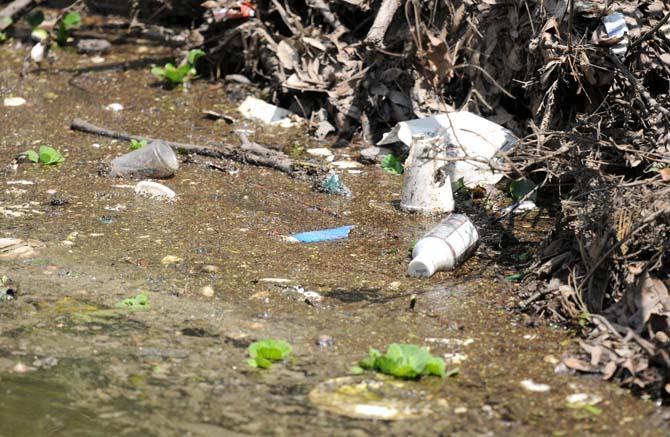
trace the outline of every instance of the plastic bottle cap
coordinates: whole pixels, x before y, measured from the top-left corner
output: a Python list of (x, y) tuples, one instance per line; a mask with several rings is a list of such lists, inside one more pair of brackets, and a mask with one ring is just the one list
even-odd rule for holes
[(435, 263), (430, 259), (423, 258), (417, 257), (409, 263), (408, 272), (409, 275), (415, 277), (430, 277), (435, 273), (436, 269)]

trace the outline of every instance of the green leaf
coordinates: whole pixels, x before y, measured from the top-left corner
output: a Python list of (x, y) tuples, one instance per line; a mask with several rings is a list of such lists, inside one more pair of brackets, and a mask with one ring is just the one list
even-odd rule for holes
[(26, 20), (32, 28), (34, 28), (38, 26), (43, 22), (45, 17), (44, 16), (43, 12), (40, 10), (34, 10), (27, 14), (25, 18)]
[(179, 68), (170, 63), (165, 65), (165, 77), (170, 83), (177, 84), (183, 83), (186, 75), (187, 75), (190, 68), (187, 64)]
[(460, 369), (458, 368), (454, 368), (445, 373), (444, 377), (453, 377), (457, 376), (460, 372)]
[(136, 150), (145, 146), (146, 144), (147, 146), (147, 140), (143, 140), (131, 139), (130, 149), (132, 150)]
[(1, 43), (7, 40), (7, 34), (4, 32), (0, 32), (0, 43)]
[(68, 31), (79, 26), (81, 22), (81, 15), (77, 12), (69, 12), (62, 18), (62, 23), (66, 31)]
[(195, 50), (190, 50), (188, 54), (188, 59), (187, 61), (190, 66), (195, 66), (196, 63), (198, 59), (206, 55), (207, 54), (203, 51), (199, 49), (193, 49)]
[(26, 152), (26, 158), (32, 162), (37, 163), (39, 160), (39, 156), (36, 151), (30, 150)]
[(250, 357), (249, 361), (253, 360), (255, 365), (252, 367), (269, 368), (273, 361), (280, 361), (288, 357), (292, 351), (291, 345), (287, 341), (268, 339), (267, 340), (257, 341), (248, 346), (248, 352)]
[(597, 416), (601, 414), (602, 413), (602, 409), (594, 405), (585, 405), (583, 408), (586, 412), (593, 416)]
[(155, 67), (151, 69), (151, 73), (156, 76), (160, 79), (163, 80), (165, 77), (165, 71), (163, 68), (157, 67)]
[(56, 164), (64, 161), (65, 159), (61, 154), (61, 153), (54, 149), (48, 146), (44, 145), (39, 147), (39, 161), (44, 164), (49, 165)]
[(349, 373), (355, 375), (361, 374), (364, 372), (364, 368), (363, 368), (359, 366), (353, 366), (349, 368)]
[(381, 162), (381, 166), (384, 171), (389, 173), (396, 174), (401, 174), (404, 172), (404, 168), (401, 162), (393, 155), (389, 154), (384, 157)]
[(431, 356), (425, 366), (425, 371), (426, 369), (427, 374), (430, 374), (441, 377), (445, 377), (446, 368), (446, 364), (442, 358), (435, 357)]
[[(511, 182), (509, 187), (509, 191), (512, 197), (516, 201), (520, 200), (534, 189), (535, 189), (536, 185), (534, 182), (528, 179), (522, 179)], [(537, 192), (534, 192), (529, 198), (528, 200), (535, 201), (537, 197)]]
[(141, 293), (134, 297), (125, 299), (115, 305), (119, 308), (140, 309), (144, 309), (149, 308), (149, 302), (148, 297), (145, 293)]
[(507, 280), (513, 282), (520, 282), (525, 276), (525, 274), (523, 273), (517, 273), (515, 274), (509, 275), (504, 278)]
[(43, 41), (48, 38), (48, 33), (45, 29), (41, 28), (36, 28), (32, 30), (31, 34), (31, 38), (38, 41)]
[(382, 373), (405, 379), (414, 379), (426, 375), (435, 375), (441, 377), (445, 376), (446, 365), (443, 359), (438, 357), (432, 356), (426, 348), (410, 344), (394, 344), (388, 346), (386, 354), (382, 354), (375, 349), (371, 349), (368, 356), (359, 363), (360, 367), (366, 369), (372, 369)]
[(4, 26), (5, 28), (11, 26), (13, 23), (13, 21), (11, 17), (3, 16), (4, 17), (0, 17), (0, 26)]

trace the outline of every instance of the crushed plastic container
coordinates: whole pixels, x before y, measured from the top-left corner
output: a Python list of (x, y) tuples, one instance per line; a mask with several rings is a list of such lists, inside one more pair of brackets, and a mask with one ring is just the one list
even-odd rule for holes
[[(434, 149), (430, 153), (439, 154), (435, 159), (442, 159), (443, 153), (449, 158), (441, 162), (441, 171), (447, 174), (453, 183), (462, 178), (465, 185), (469, 187), (496, 184), (504, 174), (491, 168), (486, 161), (497, 161), (496, 153), (509, 151), (518, 141), (512, 132), (495, 123), (467, 111), (458, 111), (424, 118), (400, 122), (377, 143), (378, 146), (400, 141), (412, 148), (418, 141), (420, 150), (427, 150), (429, 145), (426, 141), (433, 141)], [(410, 151), (410, 157), (414, 152)]]
[(472, 255), (476, 249), (479, 239), (479, 235), (477, 229), (467, 216), (462, 214), (451, 214), (415, 244), (412, 254), (413, 259), (408, 266), (408, 275), (416, 277), (430, 277), (437, 271), (443, 271), (452, 269)]
[(110, 175), (114, 177), (158, 178), (167, 178), (172, 176), (179, 168), (177, 157), (171, 147), (159, 141), (154, 141), (138, 149), (116, 158), (111, 162)]

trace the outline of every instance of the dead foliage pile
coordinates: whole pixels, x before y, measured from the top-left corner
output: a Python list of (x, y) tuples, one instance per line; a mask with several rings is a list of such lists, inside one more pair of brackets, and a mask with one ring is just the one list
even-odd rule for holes
[[(562, 366), (575, 371), (600, 374), (605, 379), (614, 379), (627, 386), (663, 397), (670, 395), (670, 297), (667, 292), (670, 281), (670, 184), (670, 112), (666, 109), (670, 92), (670, 28), (666, 24), (670, 15), (670, 6), (661, 1), (595, 2), (575, 1), (573, 5), (564, 0), (560, 9), (541, 26), (536, 53), (544, 61), (532, 85), (545, 93), (531, 132), (517, 150), (518, 168), (522, 173), (536, 173), (535, 179), (560, 199), (560, 212), (555, 229), (533, 269), (538, 280), (531, 283), (523, 306), (528, 311), (562, 321), (577, 320), (585, 327), (586, 340), (581, 343), (583, 357), (566, 357)], [(617, 12), (629, 31), (623, 36), (613, 37), (606, 32), (602, 19)]]

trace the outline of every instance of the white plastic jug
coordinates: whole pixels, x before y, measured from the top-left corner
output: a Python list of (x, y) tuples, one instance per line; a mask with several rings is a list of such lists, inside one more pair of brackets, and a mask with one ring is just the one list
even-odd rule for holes
[(431, 277), (436, 271), (452, 269), (473, 254), (478, 244), (479, 236), (477, 229), (467, 216), (462, 214), (452, 214), (424, 236), (415, 246), (412, 253), (413, 259), (408, 266), (408, 275), (418, 277)]

